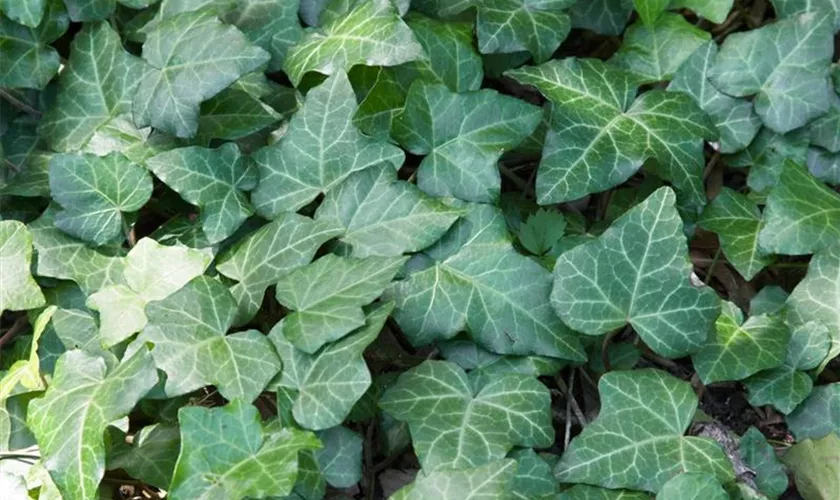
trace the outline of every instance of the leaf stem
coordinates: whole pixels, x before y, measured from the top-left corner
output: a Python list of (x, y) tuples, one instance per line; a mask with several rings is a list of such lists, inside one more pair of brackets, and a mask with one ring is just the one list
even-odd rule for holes
[(708, 285), (710, 281), (714, 271), (714, 269), (718, 261), (721, 254), (721, 247), (719, 246), (707, 271), (706, 276), (704, 280), (704, 285)]
[(38, 118), (41, 118), (42, 113), (25, 102), (19, 99), (11, 93), (4, 88), (0, 88), (0, 96), (6, 99), (11, 105), (20, 110), (28, 113), (33, 115)]

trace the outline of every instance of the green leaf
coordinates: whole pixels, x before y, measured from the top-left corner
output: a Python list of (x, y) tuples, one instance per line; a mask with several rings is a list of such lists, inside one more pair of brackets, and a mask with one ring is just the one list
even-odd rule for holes
[(734, 167), (750, 167), (747, 180), (747, 184), (750, 189), (758, 193), (766, 193), (777, 184), (782, 171), (784, 162), (788, 159), (798, 164), (806, 164), (808, 149), (808, 137), (804, 128), (785, 134), (778, 134), (763, 126), (747, 149), (727, 157), (727, 164)]
[(764, 221), (759, 237), (759, 248), (765, 252), (787, 255), (810, 254), (834, 244), (840, 234), (840, 196), (835, 192), (817, 180), (803, 167), (787, 159), (783, 165), (778, 184), (771, 192), (767, 200), (764, 212)]
[(724, 187), (718, 195), (706, 208), (698, 221), (698, 225), (704, 229), (717, 233), (721, 248), (727, 259), (746, 280), (752, 280), (762, 269), (773, 261), (772, 257), (766, 255), (760, 250), (758, 242), (761, 223), (761, 214), (757, 204), (745, 195)]
[(208, 251), (193, 249), (182, 245), (164, 246), (149, 238), (142, 238), (132, 249), (125, 258), (123, 277), (124, 284), (107, 286), (89, 296), (87, 303), (88, 307), (99, 312), (100, 334), (102, 344), (108, 348), (123, 341), (146, 326), (147, 318), (144, 309), (149, 302), (162, 300), (181, 289), (194, 278), (201, 275), (210, 264), (213, 255)]
[(296, 87), (308, 71), (316, 71), (330, 76), (337, 71), (349, 71), (352, 66), (359, 64), (370, 66), (394, 66), (411, 61), (425, 58), (423, 49), (414, 37), (409, 27), (402, 21), (390, 0), (365, 0), (356, 4), (353, 9), (342, 16), (336, 17), (319, 29), (306, 34), (300, 42), (289, 50), (283, 67)]
[(316, 221), (294, 213), (287, 212), (282, 214), (274, 221), (262, 227), (221, 255), (217, 262), (217, 270), (223, 275), (238, 282), (230, 289), (238, 306), (235, 324), (242, 324), (254, 317), (262, 302), (265, 290), (286, 273), (309, 262), (322, 244), (342, 233), (342, 229), (329, 222), (323, 221)]
[(723, 153), (734, 153), (747, 147), (759, 131), (761, 122), (749, 101), (728, 96), (715, 88), (708, 79), (709, 71), (718, 52), (717, 44), (710, 41), (693, 52), (682, 64), (675, 73), (668, 90), (680, 91), (690, 95), (714, 123), (720, 134), (719, 150)]
[(770, 315), (780, 312), (785, 307), (785, 303), (789, 295), (789, 293), (779, 286), (771, 285), (762, 288), (750, 301), (749, 313), (752, 315)]
[(660, 188), (644, 201), (617, 219), (610, 228), (595, 240), (576, 247), (561, 255), (554, 270), (555, 281), (551, 299), (554, 309), (568, 326), (589, 335), (599, 335), (623, 327), (628, 322), (652, 350), (666, 357), (680, 357), (698, 350), (705, 342), (720, 309), (715, 293), (710, 288), (697, 288), (688, 281), (691, 271), (682, 224), (676, 210), (674, 193), (668, 188)]
[(779, 133), (784, 133), (800, 127), (829, 110), (832, 90), (828, 78), (828, 69), (833, 53), (833, 19), (827, 15), (811, 12), (770, 24), (761, 28), (727, 37), (710, 70), (709, 76), (714, 85), (723, 92), (735, 97), (755, 96), (753, 100), (756, 112), (766, 126)]
[(831, 346), (823, 365), (840, 354), (840, 291), (836, 286), (840, 277), (840, 247), (835, 245), (825, 250), (818, 252), (809, 263), (808, 271), (805, 277), (796, 287), (789, 298), (787, 304), (789, 320), (792, 324), (801, 325), (814, 321), (827, 327), (831, 338)]
[(777, 16), (781, 18), (792, 17), (805, 12), (816, 11), (820, 11), (829, 13), (833, 12), (835, 21), (835, 31), (840, 30), (840, 2), (837, 0), (771, 0)]
[(392, 136), (411, 153), (425, 156), (417, 171), (417, 183), (422, 190), (435, 196), (454, 196), (468, 201), (494, 202), (499, 199), (501, 180), (496, 164), (504, 151), (512, 149), (526, 138), (538, 126), (542, 113), (540, 108), (489, 89), (459, 93), (452, 92), (445, 86), (416, 83), (409, 89), (404, 111), (392, 124)]
[(437, 361), (426, 361), (421, 365), (402, 374), (396, 383), (385, 392), (379, 402), (380, 407), (393, 417), (409, 424), (413, 446), (424, 471), (471, 468), (487, 464), (502, 459), (513, 446), (533, 447), (548, 447), (554, 440), (554, 431), (551, 424), (550, 395), (547, 388), (534, 378), (516, 374), (509, 374), (491, 381), (482, 388), (474, 388), (461, 368), (451, 362)]
[(139, 127), (152, 126), (178, 137), (186, 138), (195, 135), (198, 127), (199, 104), (214, 96), (243, 75), (252, 71), (270, 59), (269, 54), (262, 49), (251, 44), (245, 36), (234, 27), (223, 25), (210, 10), (184, 13), (164, 19), (151, 30), (143, 46), (143, 58), (146, 62), (146, 73), (139, 83), (133, 98), (132, 109), (134, 120)]
[(237, 3), (237, 7), (223, 16), (224, 21), (239, 28), (251, 42), (269, 52), (271, 56), (269, 67), (270, 71), (278, 71), (282, 69), (288, 50), (298, 42), (303, 35), (303, 30), (298, 17), (300, 0), (244, 0)]
[(739, 451), (745, 465), (754, 471), (756, 484), (761, 492), (772, 498), (778, 498), (788, 489), (788, 481), (785, 469), (779, 461), (773, 448), (767, 441), (763, 434), (756, 427), (750, 427), (742, 436), (739, 443)]
[(715, 336), (698, 351), (692, 355), (693, 366), (704, 384), (724, 381), (741, 380), (760, 371), (779, 367), (784, 363), (791, 335), (781, 318), (777, 316), (752, 316), (745, 321), (742, 312), (732, 302), (724, 302), (721, 314), (715, 322)]
[(369, 257), (362, 259), (353, 259), (327, 255), (311, 264), (294, 270), (282, 277), (275, 286), (277, 301), (291, 311), (284, 319), (283, 336), (298, 349), (311, 354), (326, 344), (340, 339), (355, 329), (365, 324), (365, 316), (362, 307), (377, 299), (405, 262), (405, 257)]
[(31, 275), (30, 268), (32, 259), (33, 237), (29, 230), (22, 223), (15, 221), (0, 221), (0, 313), (9, 310), (24, 310), (36, 308), (44, 304), (45, 300), (40, 288)]
[(40, 339), (57, 308), (53, 306), (49, 306), (40, 313), (35, 320), (32, 328), (33, 332), (31, 337), (28, 357), (14, 362), (0, 379), (0, 408), (5, 408), (9, 397), (14, 395), (46, 390), (45, 383), (41, 375), (38, 351)]
[(198, 122), (197, 142), (205, 143), (214, 138), (233, 140), (240, 139), (256, 132), (277, 122), (281, 115), (270, 106), (240, 88), (230, 87), (214, 97), (201, 104)]
[(84, 500), (97, 497), (96, 491), (104, 473), (106, 448), (104, 438), (105, 429), (117, 420), (126, 417), (139, 400), (157, 383), (158, 377), (148, 351), (144, 347), (112, 370), (107, 370), (105, 361), (76, 350), (63, 354), (57, 362), (52, 383), (43, 397), (31, 401), (26, 422), (37, 438), (43, 462), (64, 498), (68, 500)]
[(501, 0), (488, 5), (478, 4), (477, 33), (479, 50), (483, 53), (508, 53), (528, 50), (538, 64), (549, 59), (569, 33), (571, 27), (570, 18), (563, 10), (571, 6), (575, 0)]
[(181, 449), (168, 494), (175, 500), (186, 499), (208, 500), (218, 498), (237, 499), (286, 495), (290, 493), (297, 477), (299, 452), (320, 447), (320, 443), (312, 433), (291, 428), (283, 428), (275, 422), (263, 426), (256, 408), (240, 400), (235, 400), (225, 406), (216, 408), (186, 407), (179, 410), (178, 418), (181, 430)]
[(807, 165), (810, 172), (819, 180), (835, 185), (840, 184), (840, 153), (831, 153), (817, 147), (809, 148)]
[(634, 9), (633, 0), (577, 0), (569, 12), (573, 27), (587, 29), (605, 35), (621, 35)]
[(560, 494), (557, 500), (651, 500), (651, 496), (645, 493), (636, 491), (608, 489), (582, 484), (578, 484)]
[(840, 439), (837, 434), (830, 434), (818, 440), (808, 440), (798, 443), (789, 450), (784, 457), (784, 462), (792, 470), (798, 491), (805, 500), (828, 500), (834, 497), (840, 488), (840, 468), (838, 464), (840, 445)]
[(556, 500), (557, 494), (557, 485), (553, 475), (551, 466), (546, 460), (531, 449), (524, 449), (511, 452), (510, 457), (517, 459), (517, 471), (511, 491), (513, 498), (527, 500)]
[(368, 309), (365, 325), (339, 341), (328, 345), (313, 356), (299, 350), (286, 340), (283, 333), (284, 320), (276, 325), (268, 335), (283, 361), (283, 369), (280, 377), (272, 383), (271, 390), (286, 389), (292, 391), (293, 403), (292, 414), (297, 423), (307, 429), (322, 430), (341, 424), (350, 412), (354, 404), (364, 395), (371, 383), (371, 375), (362, 355), (364, 351), (377, 337), (393, 308), (393, 303), (386, 303)]
[(829, 152), (834, 153), (840, 152), (840, 96), (832, 100), (832, 106), (826, 114), (821, 117), (816, 119), (808, 125), (811, 144), (818, 146)]
[(106, 23), (86, 25), (72, 42), (69, 60), (59, 79), (59, 89), (55, 105), (48, 110), (39, 125), (39, 132), (52, 149), (64, 152), (81, 150), (109, 127), (116, 125), (131, 112), (131, 101), (138, 83), (146, 71), (142, 61), (124, 50), (119, 35)]
[(510, 494), (518, 464), (513, 460), (505, 459), (477, 467), (464, 468), (460, 470), (440, 470), (429, 472), (421, 471), (413, 483), (403, 488), (391, 497), (391, 500), (426, 500), (432, 498), (443, 500), (459, 500), (467, 498), (485, 498), (489, 499), (506, 498)]
[(409, 268), (415, 271), (407, 279), (394, 283), (385, 294), (396, 301), (395, 317), (407, 339), (414, 345), (423, 345), (438, 340), (451, 338), (465, 330), (480, 345), (495, 353), (521, 355), (536, 354), (578, 361), (585, 360), (585, 353), (576, 334), (565, 327), (551, 309), (549, 298), (552, 280), (549, 272), (536, 262), (518, 253), (512, 246), (503, 216), (497, 208), (486, 205), (471, 205), (466, 218), (460, 220), (440, 242), (408, 263)]
[(190, 203), (199, 207), (202, 227), (209, 243), (215, 244), (231, 236), (253, 213), (253, 209), (245, 194), (256, 186), (258, 179), (258, 172), (250, 160), (242, 156), (237, 145), (228, 143), (215, 150), (196, 146), (177, 149), (159, 154), (149, 159), (146, 164), (155, 175)]
[(362, 476), (363, 440), (358, 434), (343, 426), (338, 426), (315, 433), (324, 446), (313, 453), (322, 477), (334, 488), (350, 488), (360, 481)]
[(240, 398), (252, 402), (268, 384), (281, 367), (281, 361), (268, 339), (260, 331), (250, 330), (227, 335), (236, 314), (236, 304), (224, 286), (212, 278), (200, 276), (167, 298), (149, 303), (146, 307), (147, 324), (134, 345), (153, 344), (152, 354), (156, 367), (167, 374), (164, 390), (167, 397), (175, 397), (195, 390), (207, 385), (215, 385), (222, 396), (229, 400)]
[(540, 204), (551, 204), (576, 199), (590, 193), (605, 190), (622, 183), (634, 174), (648, 158), (656, 158), (664, 176), (688, 193), (693, 204), (701, 207), (705, 202), (701, 180), (704, 161), (702, 152), (703, 138), (712, 139), (717, 135), (713, 124), (689, 96), (677, 92), (649, 91), (634, 101), (639, 81), (628, 73), (596, 60), (568, 58), (549, 62), (541, 66), (511, 71), (507, 74), (521, 83), (535, 86), (555, 105), (536, 180), (537, 197)]
[(327, 192), (353, 173), (381, 163), (389, 163), (395, 169), (402, 165), (404, 157), (403, 151), (393, 145), (366, 137), (353, 124), (353, 116), (357, 108), (353, 90), (346, 75), (339, 71), (309, 92), (302, 108), (293, 116), (286, 133), (279, 142), (261, 149), (254, 154), (253, 158), (260, 170), (260, 182), (252, 195), (253, 203), (260, 214), (267, 218), (275, 218), (283, 212), (297, 210), (315, 199), (320, 193)]
[(16, 0), (0, 0), (0, 11), (13, 21), (31, 28), (35, 28), (40, 24), (46, 9), (47, 0), (30, 0), (26, 2), (20, 2)]
[(74, 22), (94, 21), (107, 19), (114, 14), (118, 2), (127, 7), (135, 9), (140, 9), (148, 6), (158, 0), (64, 0), (71, 18)]
[(684, 437), (683, 434), (691, 423), (697, 408), (697, 398), (689, 384), (663, 372), (651, 368), (631, 371), (615, 371), (604, 374), (599, 381), (601, 408), (598, 418), (587, 426), (571, 443), (555, 469), (555, 475), (560, 482), (584, 482), (608, 488), (627, 488), (658, 492), (669, 480), (682, 473), (709, 473), (723, 483), (734, 480), (732, 466), (717, 442), (705, 437)]
[[(670, 80), (681, 65), (700, 47), (711, 39), (711, 34), (691, 24), (680, 15), (668, 13), (660, 16), (652, 23), (635, 22), (625, 33), (622, 46), (611, 59), (611, 62), (635, 75), (645, 83)], [(648, 2), (660, 2), (668, 0), (641, 0)]]
[(658, 19), (661, 13), (667, 9), (670, 0), (633, 0), (634, 7), (645, 24), (652, 24)]
[(154, 424), (143, 428), (134, 436), (131, 446), (124, 445), (108, 456), (107, 468), (110, 470), (119, 469), (125, 470), (130, 476), (160, 488), (167, 488), (170, 483), (180, 449), (180, 432), (177, 426), (161, 424)]
[(73, 236), (100, 246), (119, 239), (128, 223), (123, 213), (136, 212), (146, 204), (152, 193), (152, 179), (144, 168), (118, 153), (113, 153), (101, 158), (91, 154), (56, 154), (50, 161), (50, 186), (53, 198), (63, 209), (56, 213), (54, 226)]
[(559, 242), (565, 232), (566, 222), (563, 216), (560, 212), (539, 209), (536, 213), (532, 214), (528, 218), (518, 231), (518, 237), (521, 244), (530, 252), (535, 255), (543, 255), (549, 251), (553, 246)]
[(427, 195), (412, 184), (397, 179), (396, 171), (390, 165), (380, 165), (352, 174), (336, 188), (327, 194), (315, 213), (315, 219), (346, 228), (339, 240), (339, 247), (343, 253), (357, 257), (379, 256), (398, 256), (406, 253), (419, 251), (435, 243), (465, 211)]
[(677, 476), (670, 480), (665, 484), (657, 495), (658, 500), (678, 499), (683, 500), (729, 500), (729, 496), (715, 476), (708, 473), (685, 473)]
[(786, 421), (791, 431), (797, 440), (812, 439), (819, 439), (831, 433), (840, 433), (840, 386), (840, 382), (826, 385), (815, 387), (811, 393), (794, 412), (787, 417)]
[(57, 72), (60, 65), (59, 53), (49, 45), (63, 35), (70, 24), (61, 0), (48, 0), (47, 7), (40, 24), (36, 27), (29, 27), (21, 25), (0, 14), (0, 42), (3, 52), (0, 62), (0, 87), (43, 89)]
[(734, 0), (671, 0), (670, 5), (670, 9), (688, 8), (694, 11), (699, 16), (704, 18), (716, 24), (723, 24), (733, 7)]

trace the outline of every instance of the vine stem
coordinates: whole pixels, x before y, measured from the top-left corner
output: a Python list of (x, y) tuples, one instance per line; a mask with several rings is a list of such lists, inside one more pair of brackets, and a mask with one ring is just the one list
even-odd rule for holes
[(4, 88), (0, 88), (0, 95), (4, 98), (13, 106), (18, 109), (31, 114), (39, 118), (41, 117), (42, 113), (28, 104), (18, 98)]

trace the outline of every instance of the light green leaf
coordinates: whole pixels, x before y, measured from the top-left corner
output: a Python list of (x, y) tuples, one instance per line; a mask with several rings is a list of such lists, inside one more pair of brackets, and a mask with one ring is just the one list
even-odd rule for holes
[(753, 100), (756, 112), (766, 126), (779, 133), (784, 133), (800, 127), (827, 111), (831, 101), (831, 90), (828, 75), (828, 69), (833, 53), (833, 19), (823, 13), (812, 12), (779, 21), (751, 31), (733, 34), (727, 37), (708, 76), (717, 88), (734, 97), (756, 96)]
[(17, 498), (26, 499), (30, 498), (28, 493), (28, 489), (26, 485), (25, 478), (19, 475), (10, 472), (0, 471), (0, 489), (6, 494), (10, 495), (10, 498)]
[(763, 434), (756, 427), (751, 427), (742, 436), (739, 443), (739, 451), (745, 465), (754, 472), (754, 478), (759, 490), (770, 498), (778, 498), (788, 489), (788, 480), (785, 469), (779, 461), (773, 448), (767, 441)]
[(283, 336), (297, 348), (311, 355), (325, 344), (340, 339), (353, 330), (365, 324), (365, 316), (362, 307), (377, 299), (408, 258), (398, 257), (368, 257), (360, 260), (327, 255), (311, 264), (294, 270), (279, 279), (275, 287), (277, 301), (291, 311), (284, 319)]
[(395, 169), (402, 165), (404, 154), (398, 147), (364, 136), (353, 124), (353, 117), (357, 107), (353, 90), (346, 75), (339, 71), (309, 92), (302, 108), (294, 115), (284, 136), (278, 143), (262, 148), (254, 154), (253, 158), (260, 170), (260, 182), (252, 195), (253, 203), (260, 214), (267, 218), (274, 218), (284, 212), (297, 210), (315, 199), (320, 193), (327, 192), (339, 184), (350, 174), (381, 163), (389, 163)]
[(780, 18), (792, 17), (802, 13), (818, 11), (829, 13), (834, 13), (835, 25), (835, 31), (840, 30), (840, 2), (837, 0), (771, 0), (777, 16)]
[(294, 399), (292, 413), (298, 424), (311, 430), (323, 430), (341, 424), (349, 414), (353, 406), (364, 394), (371, 385), (371, 375), (361, 354), (378, 336), (393, 307), (392, 302), (368, 308), (365, 325), (352, 334), (326, 347), (313, 356), (296, 349), (283, 335), (283, 320), (275, 326), (268, 335), (283, 361), (283, 369), (280, 376), (272, 383), (271, 390), (286, 389), (293, 391)]
[(667, 9), (670, 0), (633, 0), (634, 7), (645, 24), (653, 24), (659, 17), (661, 13)]
[(809, 396), (786, 419), (789, 428), (797, 440), (812, 439), (819, 439), (831, 433), (840, 433), (840, 382), (826, 385), (815, 387)]
[(784, 462), (792, 470), (798, 492), (805, 500), (829, 500), (836, 496), (837, 491), (840, 491), (840, 452), (840, 438), (834, 433), (817, 440), (808, 440), (798, 443), (789, 450), (784, 457)]
[(14, 362), (3, 375), (0, 379), (0, 409), (6, 409), (9, 396), (45, 390), (44, 380), (41, 375), (40, 366), (40, 361), (38, 353), (40, 339), (57, 308), (53, 306), (49, 306), (40, 313), (35, 320), (32, 328), (33, 332), (31, 337), (28, 357)]
[(750, 315), (768, 315), (778, 313), (785, 307), (785, 303), (788, 298), (789, 293), (779, 286), (773, 285), (762, 287), (758, 292), (751, 300), (749, 310)]
[(289, 50), (283, 67), (296, 87), (307, 72), (314, 71), (329, 75), (339, 71), (349, 71), (352, 66), (359, 64), (370, 66), (394, 66), (411, 61), (425, 58), (423, 49), (414, 37), (410, 29), (401, 19), (390, 0), (368, 0), (357, 3), (351, 11), (342, 16), (333, 19), (319, 29), (306, 34), (300, 42)]
[(724, 381), (741, 380), (760, 371), (779, 367), (784, 363), (791, 335), (781, 318), (777, 316), (752, 316), (745, 321), (742, 312), (732, 302), (724, 302), (721, 314), (715, 322), (715, 335), (697, 352), (692, 355), (693, 366), (704, 384)]
[(697, 15), (706, 19), (716, 24), (723, 24), (733, 7), (734, 0), (671, 0), (669, 7), (670, 9), (688, 8), (694, 11)]
[(109, 455), (107, 465), (108, 470), (120, 469), (124, 470), (132, 477), (161, 488), (167, 488), (170, 483), (180, 449), (180, 432), (177, 426), (162, 424), (154, 424), (145, 427), (135, 434), (131, 446), (123, 445)]
[(804, 325), (811, 321), (815, 321), (827, 327), (831, 338), (831, 346), (828, 354), (821, 366), (840, 354), (840, 289), (836, 286), (840, 279), (840, 247), (834, 245), (824, 250), (819, 252), (814, 256), (809, 264), (808, 271), (805, 277), (796, 287), (787, 301), (788, 319), (793, 325)]
[(379, 403), (380, 407), (390, 415), (409, 424), (413, 447), (425, 472), (441, 469), (460, 469), (477, 467), (502, 459), (510, 449), (516, 446), (545, 448), (554, 441), (554, 432), (551, 421), (550, 396), (548, 389), (535, 378), (517, 374), (509, 374), (491, 381), (482, 388), (473, 388), (463, 370), (453, 363), (442, 361), (426, 361), (417, 367), (403, 373), (395, 384), (384, 393)]
[(549, 62), (541, 66), (511, 71), (506, 74), (522, 83), (536, 86), (554, 105), (552, 116), (536, 180), (537, 197), (540, 204), (551, 204), (576, 199), (590, 193), (605, 190), (622, 183), (634, 174), (648, 158), (656, 158), (663, 175), (688, 195), (693, 205), (702, 206), (705, 202), (702, 185), (703, 155), (703, 138), (714, 139), (717, 134), (713, 124), (687, 94), (654, 90), (645, 93), (633, 102), (639, 81), (628, 73), (596, 60), (568, 58)]
[(224, 286), (212, 278), (200, 276), (167, 298), (149, 303), (146, 308), (148, 323), (133, 345), (142, 345), (149, 342), (154, 346), (152, 353), (156, 367), (167, 374), (164, 390), (168, 398), (188, 393), (207, 385), (215, 385), (222, 396), (229, 400), (238, 398), (252, 402), (280, 369), (281, 361), (268, 339), (260, 331), (252, 330), (226, 335), (232, 324), (236, 311), (236, 304)]
[(32, 277), (30, 269), (32, 259), (33, 237), (29, 230), (21, 223), (17, 221), (0, 221), (0, 313), (9, 310), (26, 310), (38, 307), (45, 303), (44, 297), (38, 285)]
[(261, 305), (265, 290), (286, 273), (309, 262), (322, 244), (342, 233), (342, 229), (327, 221), (316, 221), (294, 213), (287, 212), (282, 214), (274, 221), (262, 227), (221, 255), (217, 262), (217, 269), (221, 274), (238, 282), (230, 289), (238, 306), (235, 324), (244, 324), (254, 316)]
[(100, 246), (119, 239), (128, 223), (123, 214), (137, 211), (145, 205), (152, 193), (152, 180), (145, 168), (129, 160), (120, 153), (113, 153), (101, 158), (91, 154), (56, 154), (50, 161), (50, 186), (53, 198), (63, 209), (56, 213), (55, 226), (70, 235)]
[(0, 87), (43, 89), (57, 72), (60, 65), (59, 53), (49, 45), (59, 38), (68, 29), (69, 21), (61, 0), (48, 0), (47, 7), (41, 22), (37, 27), (29, 27), (21, 25), (0, 14), (0, 41), (3, 51), (0, 61)]
[(44, 397), (31, 401), (26, 422), (37, 438), (44, 465), (66, 500), (85, 500), (97, 497), (97, 489), (105, 470), (106, 449), (104, 439), (105, 429), (117, 420), (127, 416), (137, 403), (159, 380), (148, 351), (143, 346), (138, 352), (111, 370), (107, 370), (105, 361), (76, 350), (63, 354), (57, 362), (52, 383)]
[(147, 63), (145, 75), (139, 83), (133, 98), (132, 110), (135, 122), (139, 127), (152, 126), (178, 137), (190, 137), (196, 134), (198, 124), (199, 106), (201, 102), (214, 96), (243, 75), (252, 71), (270, 59), (269, 54), (260, 48), (250, 44), (246, 37), (234, 27), (223, 25), (211, 11), (181, 13), (164, 19), (151, 30), (143, 46), (143, 58)]
[(730, 500), (729, 496), (715, 476), (708, 473), (685, 473), (677, 476), (667, 482), (656, 496), (657, 500), (669, 500), (673, 499), (688, 500)]
[(695, 101), (708, 115), (720, 133), (720, 144), (719, 151), (723, 153), (734, 153), (747, 147), (759, 131), (761, 122), (749, 101), (728, 96), (715, 88), (708, 79), (708, 73), (718, 52), (717, 45), (711, 40), (696, 50), (686, 59), (675, 73), (668, 90), (680, 91), (690, 95)]
[(391, 500), (427, 500), (432, 498), (440, 500), (491, 499), (499, 499), (506, 498), (510, 494), (518, 464), (513, 460), (505, 459), (477, 467), (454, 470), (421, 471), (413, 483), (403, 488), (391, 497)]
[(624, 29), (634, 8), (633, 0), (577, 0), (569, 12), (573, 27), (587, 29), (603, 35), (620, 35)]
[(392, 136), (411, 153), (425, 156), (417, 171), (417, 185), (427, 193), (439, 196), (454, 196), (468, 201), (493, 202), (499, 199), (501, 180), (496, 164), (504, 151), (512, 149), (528, 136), (538, 126), (542, 113), (540, 109), (521, 100), (487, 89), (470, 92), (454, 93), (444, 86), (416, 83), (409, 89), (404, 111), (392, 124)]
[(450, 339), (462, 331), (467, 331), (479, 345), (495, 353), (521, 355), (536, 354), (578, 361), (585, 360), (585, 353), (576, 334), (565, 327), (551, 309), (549, 298), (552, 280), (549, 272), (536, 262), (518, 253), (512, 246), (503, 216), (497, 208), (486, 205), (471, 205), (466, 218), (459, 221), (440, 242), (409, 262), (408, 266), (415, 271), (407, 279), (393, 283), (386, 295), (395, 299), (397, 307), (394, 316), (408, 340), (415, 345), (423, 345), (437, 340)]
[(560, 212), (540, 209), (535, 213), (530, 215), (523, 225), (519, 226), (518, 237), (521, 244), (530, 252), (535, 255), (543, 255), (549, 251), (560, 239), (564, 235), (566, 224), (564, 217)]
[(290, 493), (297, 477), (299, 452), (320, 447), (318, 439), (311, 433), (292, 428), (282, 428), (275, 422), (263, 426), (256, 408), (240, 400), (236, 400), (225, 406), (210, 409), (196, 406), (180, 408), (178, 416), (181, 430), (181, 449), (168, 494), (175, 500), (209, 500), (223, 498), (232, 500), (286, 495)]
[(239, 88), (229, 87), (214, 97), (202, 103), (198, 120), (197, 142), (206, 143), (215, 138), (233, 140), (239, 139), (247, 136), (273, 124), (281, 118), (281, 114), (254, 96)]
[(327, 194), (315, 213), (315, 219), (346, 228), (339, 240), (339, 247), (342, 252), (357, 257), (365, 257), (374, 255), (395, 256), (422, 250), (437, 241), (464, 211), (425, 194), (412, 184), (397, 179), (396, 171), (390, 165), (380, 165), (352, 174), (336, 188)]
[(199, 207), (202, 227), (209, 243), (215, 244), (229, 237), (254, 213), (245, 193), (256, 186), (258, 179), (258, 172), (250, 160), (242, 156), (237, 146), (232, 143), (227, 143), (216, 149), (196, 147), (181, 148), (159, 154), (147, 160), (146, 165), (156, 176), (190, 203)]
[(708, 438), (682, 436), (694, 417), (698, 401), (690, 384), (658, 370), (642, 369), (630, 371), (615, 371), (604, 374), (599, 381), (601, 408), (598, 418), (585, 427), (581, 434), (574, 438), (555, 469), (555, 475), (560, 482), (584, 482), (608, 488), (628, 488), (657, 492), (673, 477), (685, 472), (710, 473), (722, 483), (734, 480), (731, 464), (718, 443)]
[(363, 440), (358, 434), (343, 426), (337, 426), (326, 430), (317, 432), (316, 435), (324, 447), (313, 452), (322, 476), (331, 487), (338, 488), (350, 488), (360, 481), (362, 476)]
[(527, 50), (532, 54), (535, 62), (541, 63), (549, 59), (568, 34), (571, 27), (570, 19), (564, 10), (573, 4), (575, 0), (502, 0), (486, 4), (478, 3), (477, 32), (479, 50), (483, 53), (508, 53)]
[(554, 270), (555, 281), (551, 299), (554, 309), (568, 326), (590, 335), (598, 335), (609, 332), (630, 323), (647, 345), (665, 357), (681, 357), (696, 351), (705, 343), (719, 310), (717, 296), (711, 288), (696, 288), (688, 279), (691, 272), (682, 222), (676, 210), (674, 193), (668, 188), (660, 188), (644, 201), (617, 219), (610, 228), (595, 240), (576, 247), (561, 255)]
[[(678, 14), (667, 13), (658, 17), (655, 22), (646, 24), (641, 22), (634, 23), (626, 32), (621, 47), (611, 59), (611, 62), (635, 75), (646, 83), (670, 80), (686, 59), (712, 37), (709, 33), (691, 24)], [(648, 2), (667, 2), (667, 0), (641, 0)]]
[(761, 214), (757, 204), (745, 195), (724, 187), (713, 201), (706, 207), (697, 224), (704, 229), (715, 232), (718, 236), (722, 250), (727, 259), (746, 280), (750, 280), (764, 268), (773, 261), (772, 257), (765, 255), (759, 248), (758, 240), (761, 223)]
[(782, 413), (789, 414), (809, 395), (813, 387), (812, 377), (805, 372), (819, 366), (828, 355), (831, 339), (827, 328), (818, 322), (809, 322), (793, 330), (783, 366), (758, 373), (745, 380), (744, 383), (749, 393), (748, 400), (753, 406), (772, 405)]
[(31, 28), (35, 28), (40, 24), (46, 9), (47, 0), (30, 0), (23, 2), (16, 0), (0, 0), (0, 11), (13, 21)]
[(651, 496), (646, 493), (636, 491), (624, 490), (608, 489), (582, 484), (578, 484), (560, 494), (557, 500), (651, 500)]
[(179, 290), (194, 278), (201, 275), (210, 264), (213, 256), (209, 251), (193, 249), (182, 245), (164, 246), (149, 238), (142, 238), (132, 249), (125, 258), (123, 277), (124, 283), (105, 287), (91, 295), (87, 301), (87, 306), (99, 312), (100, 334), (102, 344), (108, 348), (123, 341), (146, 326), (147, 318), (144, 309), (149, 302), (162, 300)]
[(764, 214), (764, 221), (759, 236), (759, 247), (763, 252), (787, 255), (810, 254), (834, 244), (840, 236), (840, 196), (835, 192), (817, 180), (803, 167), (787, 159), (783, 165), (779, 180), (767, 199)]
[(829, 152), (834, 153), (840, 152), (840, 97), (837, 97), (832, 100), (832, 106), (826, 114), (816, 119), (808, 125), (811, 144), (818, 146)]
[(72, 42), (69, 60), (59, 79), (59, 89), (55, 105), (48, 109), (39, 126), (39, 132), (52, 149), (63, 152), (80, 150), (93, 141), (97, 134), (102, 134), (124, 115), (131, 112), (131, 100), (138, 83), (146, 71), (142, 61), (124, 50), (119, 35), (107, 23), (87, 24)]
[(298, 17), (300, 0), (245, 0), (239, 2), (236, 8), (223, 16), (224, 21), (234, 25), (242, 31), (251, 42), (269, 52), (271, 56), (269, 68), (272, 72), (281, 70), (288, 50), (298, 42), (303, 35), (303, 30)]

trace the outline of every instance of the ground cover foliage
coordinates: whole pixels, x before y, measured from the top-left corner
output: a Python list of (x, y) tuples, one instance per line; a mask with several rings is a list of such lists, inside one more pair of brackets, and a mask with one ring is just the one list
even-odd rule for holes
[(840, 1), (817, 0), (0, 0), (0, 497), (4, 499), (373, 499), (684, 500), (837, 499), (840, 483), (840, 231)]

